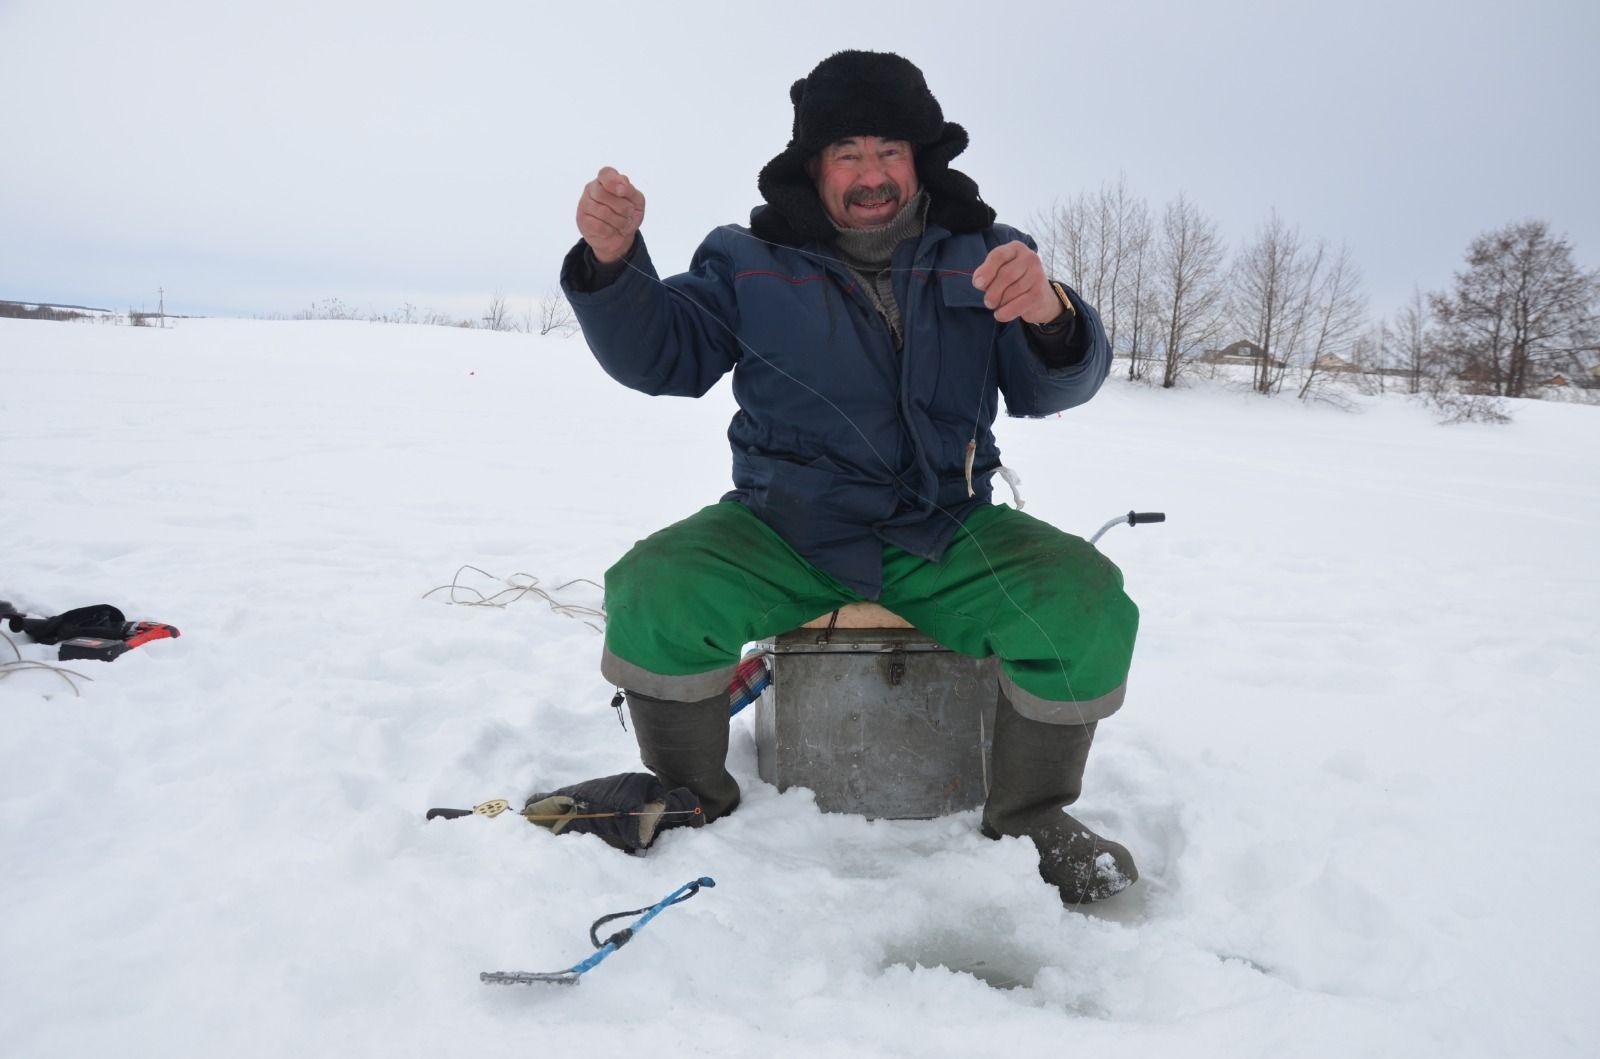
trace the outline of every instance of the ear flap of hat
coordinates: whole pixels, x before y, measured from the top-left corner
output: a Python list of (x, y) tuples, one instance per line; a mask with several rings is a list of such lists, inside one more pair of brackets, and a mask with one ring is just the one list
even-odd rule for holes
[(957, 123), (945, 122), (939, 139), (916, 150), (916, 162), (919, 179), (928, 192), (930, 200), (928, 219), (954, 233), (981, 231), (994, 223), (996, 214), (981, 198), (977, 183), (962, 172), (949, 168), (949, 162), (968, 147), (969, 138), (965, 129)]
[(833, 231), (806, 167), (811, 152), (792, 142), (787, 148), (764, 166), (758, 178), (758, 189), (770, 208), (753, 217), (752, 226), (755, 233), (762, 238), (790, 245), (812, 240), (826, 242), (832, 238)]
[(996, 212), (982, 200), (976, 182), (958, 170), (946, 168), (939, 173), (923, 180), (930, 199), (928, 219), (954, 233), (977, 232), (991, 227), (996, 219)]
[(953, 122), (945, 122), (940, 139), (933, 143), (917, 147), (916, 152), (916, 162), (919, 175), (923, 177), (943, 171), (952, 159), (962, 153), (969, 144), (968, 134), (962, 126)]

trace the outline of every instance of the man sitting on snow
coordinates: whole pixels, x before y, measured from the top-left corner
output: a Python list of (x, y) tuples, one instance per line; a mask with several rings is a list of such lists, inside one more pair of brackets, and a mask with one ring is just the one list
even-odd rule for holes
[(895, 54), (848, 51), (830, 56), (790, 89), (795, 111), (791, 141), (761, 172), (750, 226), (717, 228), (700, 245), (688, 272), (660, 281), (639, 231), (646, 200), (625, 176), (608, 166), (585, 187), (576, 213), (581, 240), (565, 259), (561, 280), (593, 353), (610, 376), (643, 393), (702, 396), (729, 370), (739, 411), (730, 424), (734, 489), (720, 501), (640, 542), (605, 575), (608, 627), (601, 671), (625, 691), (643, 762), (668, 790), (693, 792), (709, 821), (736, 809), (740, 792), (727, 767), (729, 684), (744, 644), (784, 632), (846, 603), (875, 599), (951, 650), (1002, 661), (984, 835), (1028, 836), (1040, 850), (1041, 872), (1069, 904), (1108, 897), (1138, 878), (1131, 855), (1062, 811), (1077, 798), (1096, 723), (1121, 707), (1138, 618), (1116, 567), (1085, 541), (991, 500), (990, 478), (1001, 465), (991, 428), (1001, 393), (1012, 416), (1045, 416), (1090, 400), (1108, 374), (1111, 355), (1098, 315), (1071, 290), (1047, 278), (1029, 236), (997, 222), (971, 179), (947, 165), (969, 142), (963, 127), (945, 120), (918, 67)]

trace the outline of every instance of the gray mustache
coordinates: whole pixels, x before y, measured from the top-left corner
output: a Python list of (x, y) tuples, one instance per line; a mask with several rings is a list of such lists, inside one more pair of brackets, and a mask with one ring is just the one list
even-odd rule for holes
[(895, 182), (887, 180), (877, 188), (856, 188), (847, 193), (846, 200), (847, 205), (874, 205), (890, 202), (899, 203), (902, 197), (902, 191)]

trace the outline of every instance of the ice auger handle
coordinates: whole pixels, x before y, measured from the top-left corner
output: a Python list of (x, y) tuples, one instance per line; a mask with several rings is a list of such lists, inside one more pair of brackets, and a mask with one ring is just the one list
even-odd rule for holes
[(1165, 522), (1166, 516), (1165, 512), (1139, 512), (1130, 510), (1126, 515), (1120, 515), (1108, 521), (1090, 538), (1089, 543), (1094, 544), (1111, 528), (1117, 525), (1124, 524), (1131, 526), (1140, 524)]

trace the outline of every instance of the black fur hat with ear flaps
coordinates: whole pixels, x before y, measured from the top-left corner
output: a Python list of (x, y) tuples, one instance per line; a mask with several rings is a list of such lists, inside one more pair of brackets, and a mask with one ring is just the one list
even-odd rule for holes
[(794, 246), (812, 240), (831, 242), (835, 233), (805, 164), (828, 144), (855, 135), (908, 140), (913, 146), (918, 179), (930, 195), (929, 220), (957, 233), (983, 230), (993, 223), (996, 213), (981, 199), (976, 182), (947, 164), (968, 145), (968, 133), (958, 124), (945, 121), (940, 107), (917, 66), (896, 54), (853, 50), (839, 52), (822, 61), (807, 77), (795, 81), (789, 92), (796, 111), (789, 146), (762, 169), (757, 186), (770, 208), (755, 211), (751, 227), (759, 237)]

